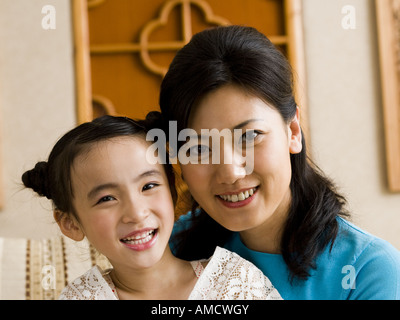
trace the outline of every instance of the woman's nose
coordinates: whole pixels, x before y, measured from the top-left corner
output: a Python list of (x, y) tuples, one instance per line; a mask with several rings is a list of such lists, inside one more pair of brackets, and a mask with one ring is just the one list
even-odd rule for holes
[(239, 180), (244, 178), (246, 176), (246, 172), (245, 163), (241, 154), (231, 148), (224, 148), (223, 152), (221, 155), (219, 164), (213, 164), (216, 166), (215, 170), (216, 178), (218, 183), (229, 184), (233, 184)]

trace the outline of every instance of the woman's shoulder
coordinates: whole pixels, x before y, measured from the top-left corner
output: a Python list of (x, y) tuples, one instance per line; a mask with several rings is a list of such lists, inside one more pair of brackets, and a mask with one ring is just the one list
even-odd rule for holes
[(371, 234), (356, 226), (350, 222), (341, 218), (338, 219), (339, 227), (338, 235), (330, 254), (331, 261), (335, 261), (335, 263), (349, 279), (352, 278), (353, 283), (351, 287), (350, 294), (349, 298), (354, 299), (400, 299), (400, 251), (387, 241)]
[(99, 266), (95, 265), (85, 273), (68, 284), (62, 291), (59, 298), (61, 300), (113, 300), (118, 299), (110, 286), (109, 282), (107, 280), (109, 270), (103, 271)]
[(337, 238), (334, 247), (337, 246), (342, 252), (348, 250), (353, 251), (354, 257), (360, 257), (366, 254), (371, 255), (369, 254), (385, 255), (389, 256), (400, 263), (400, 251), (387, 241), (380, 238), (358, 227), (352, 223), (342, 218), (338, 218), (339, 229)]
[(196, 216), (200, 215), (200, 211), (189, 211), (185, 214), (180, 215), (178, 219), (176, 220), (174, 224), (174, 228), (173, 232), (179, 232), (186, 229), (189, 229), (193, 221), (193, 217)]
[(169, 241), (170, 247), (173, 253), (176, 253), (177, 242), (176, 239), (176, 235), (185, 230), (187, 230), (192, 226), (193, 220), (193, 215), (199, 214), (195, 212), (193, 214), (191, 210), (185, 214), (183, 214), (175, 221), (173, 229)]

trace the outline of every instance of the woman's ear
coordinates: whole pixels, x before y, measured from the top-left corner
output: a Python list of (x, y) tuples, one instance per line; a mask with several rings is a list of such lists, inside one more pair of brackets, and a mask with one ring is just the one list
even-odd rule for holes
[(302, 148), (302, 136), (300, 124), (300, 114), (299, 107), (297, 107), (296, 114), (294, 118), (292, 120), (289, 125), (289, 135), (290, 133), (289, 140), (289, 150), (291, 154), (297, 154), (301, 152)]
[(62, 212), (58, 210), (54, 210), (54, 218), (59, 226), (60, 229), (63, 234), (68, 237), (76, 241), (80, 241), (84, 239), (85, 236), (79, 224), (73, 216), (69, 214)]

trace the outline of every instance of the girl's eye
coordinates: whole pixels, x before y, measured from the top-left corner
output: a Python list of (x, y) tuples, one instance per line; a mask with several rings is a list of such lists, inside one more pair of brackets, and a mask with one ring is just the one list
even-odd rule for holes
[(142, 191), (144, 191), (152, 189), (158, 186), (160, 184), (154, 183), (148, 183), (144, 185), (142, 189)]
[(115, 198), (109, 195), (105, 196), (99, 199), (100, 200), (96, 203), (98, 204), (111, 201), (115, 200)]

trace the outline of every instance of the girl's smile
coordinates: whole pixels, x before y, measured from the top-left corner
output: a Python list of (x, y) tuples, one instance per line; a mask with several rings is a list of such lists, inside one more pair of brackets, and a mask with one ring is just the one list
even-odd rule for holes
[(144, 229), (133, 232), (126, 236), (120, 240), (126, 247), (133, 250), (140, 251), (146, 250), (152, 247), (156, 242), (158, 233), (157, 234), (158, 229), (154, 229), (146, 228), (148, 229)]

